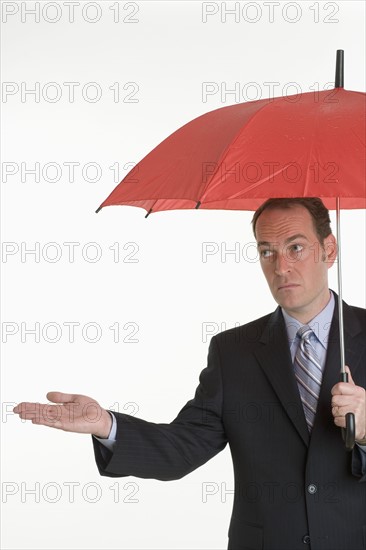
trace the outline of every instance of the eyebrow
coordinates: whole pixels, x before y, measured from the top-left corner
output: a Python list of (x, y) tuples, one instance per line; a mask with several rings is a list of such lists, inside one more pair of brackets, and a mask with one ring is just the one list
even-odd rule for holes
[[(306, 236), (303, 234), (299, 233), (289, 237), (285, 240), (285, 244), (287, 244), (295, 240), (300, 239), (308, 240)], [(257, 247), (264, 246), (269, 246), (275, 244), (272, 242), (273, 243), (266, 241), (260, 241), (257, 243)]]

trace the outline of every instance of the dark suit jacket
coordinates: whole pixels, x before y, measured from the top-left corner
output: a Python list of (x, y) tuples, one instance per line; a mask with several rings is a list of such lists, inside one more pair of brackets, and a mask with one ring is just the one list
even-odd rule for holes
[[(366, 550), (366, 482), (365, 465), (359, 447), (351, 453), (346, 452), (339, 429), (334, 425), (331, 413), (331, 389), (340, 380), (340, 365), (337, 300), (336, 305), (329, 336), (327, 357), (314, 428), (309, 436), (292, 366), (284, 320), (280, 307), (273, 313), (243, 326), (225, 331), (213, 337), (209, 346), (208, 365), (202, 372), (195, 397), (184, 406), (175, 420), (169, 424), (156, 424), (123, 414), (114, 413), (117, 418), (117, 441), (113, 454), (101, 453), (100, 444), (93, 438), (95, 455), (100, 474), (113, 477), (130, 476), (168, 480), (181, 478), (209, 460), (229, 443), (232, 455), (235, 479), (234, 505), (229, 531), (229, 550), (302, 550), (311, 546), (311, 550)], [(345, 344), (346, 363), (356, 384), (366, 388), (366, 335), (365, 310), (344, 304)]]

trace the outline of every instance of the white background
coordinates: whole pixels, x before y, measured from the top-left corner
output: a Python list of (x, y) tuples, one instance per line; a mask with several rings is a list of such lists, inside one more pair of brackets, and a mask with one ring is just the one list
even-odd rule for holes
[[(127, 171), (125, 164), (136, 162), (175, 129), (204, 112), (239, 101), (269, 97), (271, 82), (276, 96), (321, 88), (334, 81), (335, 51), (345, 49), (345, 88), (365, 92), (365, 6), (363, 2), (237, 2), (236, 15), (227, 13), (236, 3), (166, 2), (105, 2), (74, 3), (74, 23), (67, 2), (12, 2), (2, 2), (2, 80), (6, 85), (1, 104), (3, 119), (2, 241), (8, 254), (2, 257), (2, 324), (3, 332), (2, 359), (2, 548), (7, 549), (221, 549), (227, 546), (227, 531), (232, 505), (233, 478), (229, 448), (184, 479), (168, 483), (134, 478), (101, 479), (94, 462), (90, 436), (76, 435), (25, 423), (9, 411), (22, 400), (46, 402), (45, 394), (52, 389), (94, 396), (105, 407), (131, 413), (154, 422), (170, 422), (193, 395), (201, 369), (205, 367), (210, 336), (203, 331), (208, 322), (211, 334), (266, 314), (275, 307), (257, 261), (244, 261), (242, 251), (252, 240), (250, 211), (170, 211), (145, 217), (144, 209), (117, 206), (93, 213)], [(343, 275), (344, 300), (365, 308), (365, 211), (342, 212)], [(202, 246), (209, 241), (217, 252), (202, 262)], [(206, 81), (219, 92), (206, 97), (201, 94)], [(66, 323), (77, 322), (73, 343)], [(68, 242), (76, 243), (74, 261), (70, 261)], [(67, 163), (78, 162), (72, 182)], [(66, 82), (77, 83), (73, 102)], [(40, 340), (26, 331), (38, 324)], [(330, 272), (330, 286), (336, 289), (335, 267)], [(26, 171), (40, 164), (40, 178)], [(120, 328), (120, 342), (115, 342), (112, 326)], [(137, 342), (125, 341), (135, 326)], [(120, 178), (109, 167), (119, 162)], [(39, 247), (39, 257), (23, 252)], [(224, 92), (236, 87), (241, 97)], [(25, 92), (39, 87), (39, 97)], [(237, 247), (239, 257), (224, 252)], [(39, 10), (39, 17), (26, 10)], [(275, 11), (272, 21), (269, 3)], [(97, 89), (102, 97), (94, 101)]]

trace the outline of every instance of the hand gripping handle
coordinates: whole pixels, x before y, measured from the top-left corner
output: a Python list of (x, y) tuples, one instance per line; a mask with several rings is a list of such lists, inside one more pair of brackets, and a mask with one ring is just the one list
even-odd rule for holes
[[(345, 418), (346, 420), (346, 428), (342, 428), (342, 435), (345, 446), (347, 451), (352, 451), (354, 447), (355, 443), (355, 431), (356, 433), (355, 424), (355, 418), (354, 414), (350, 412), (346, 414)], [(348, 373), (344, 372), (345, 373), (341, 373), (341, 382), (348, 382)]]

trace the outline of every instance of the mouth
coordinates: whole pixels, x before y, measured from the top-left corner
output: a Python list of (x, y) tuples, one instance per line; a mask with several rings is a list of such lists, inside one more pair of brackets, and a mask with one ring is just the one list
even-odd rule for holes
[(279, 285), (278, 290), (285, 290), (299, 287), (301, 285), (295, 284), (285, 284), (280, 286)]

